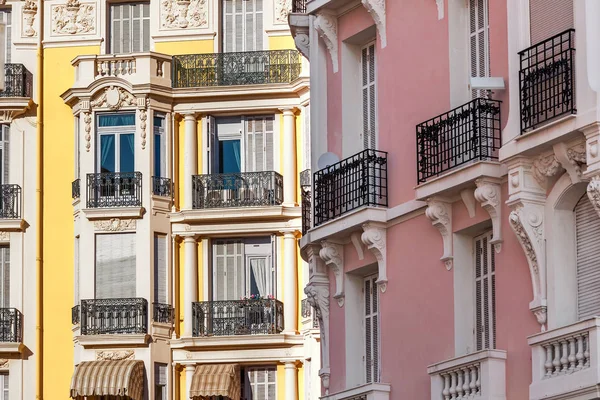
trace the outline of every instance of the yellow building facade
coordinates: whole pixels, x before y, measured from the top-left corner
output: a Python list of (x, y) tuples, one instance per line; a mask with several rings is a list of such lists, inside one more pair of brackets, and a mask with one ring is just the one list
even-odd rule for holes
[(302, 290), (308, 279), (308, 267), (300, 258), (297, 242), (301, 235), (300, 172), (310, 168), (309, 99), (308, 63), (296, 50), (287, 23), (290, 2), (277, 0), (169, 0), (144, 2), (47, 0), (43, 3), (7, 0), (0, 8), (7, 29), (6, 87), (0, 98), (3, 203), (0, 218), (0, 276), (11, 283), (1, 294), (0, 318), (12, 322), (5, 336), (0, 337), (0, 378), (0, 400), (11, 399), (110, 399), (114, 398), (151, 399), (227, 398), (236, 399), (317, 399), (320, 393), (319, 332)]

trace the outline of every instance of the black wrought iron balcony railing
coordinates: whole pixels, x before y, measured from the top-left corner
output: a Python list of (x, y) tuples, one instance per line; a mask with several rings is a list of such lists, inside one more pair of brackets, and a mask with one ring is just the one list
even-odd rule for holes
[(2, 184), (0, 187), (0, 219), (21, 219), (21, 207), (22, 191), (20, 186), (15, 184)]
[(142, 207), (142, 174), (139, 172), (117, 172), (115, 173), (97, 173), (87, 174), (87, 208), (93, 208), (116, 207)]
[(312, 307), (308, 301), (308, 299), (303, 299), (301, 302), (301, 317), (305, 319), (313, 318), (312, 319), (312, 328), (314, 329), (318, 329), (319, 327), (319, 323), (317, 318)]
[(307, 0), (293, 0), (292, 3), (292, 13), (306, 14), (306, 6)]
[(32, 97), (33, 81), (33, 75), (27, 70), (23, 64), (6, 63), (4, 67), (5, 77), (5, 87), (4, 91), (0, 91), (0, 97)]
[(575, 82), (575, 32), (572, 28), (519, 52), (520, 60), (520, 102), (521, 132), (523, 133), (538, 127), (561, 116), (576, 113)]
[(158, 303), (154, 302), (153, 305), (153, 321), (155, 322), (169, 324), (173, 324), (174, 320), (174, 308), (168, 304)]
[(264, 171), (262, 172), (249, 172), (241, 173), (196, 175), (192, 177), (193, 199), (193, 209), (207, 209), (237, 207), (248, 207), (280, 205), (283, 201), (283, 176), (273, 171)]
[(312, 205), (311, 196), (311, 171), (312, 170), (308, 169), (300, 173), (301, 204), (302, 210), (302, 234), (306, 234), (306, 233), (311, 227), (311, 209)]
[(299, 77), (301, 70), (301, 60), (298, 50), (265, 50), (260, 51), (181, 55), (173, 57), (172, 83), (174, 88), (180, 88), (266, 84), (290, 83)]
[(171, 197), (173, 192), (172, 187), (172, 183), (171, 179), (162, 177), (152, 176), (152, 193), (157, 196), (167, 197)]
[(364, 206), (378, 206), (387, 207), (388, 203), (387, 190), (387, 152), (368, 149), (314, 173), (314, 226), (318, 226), (342, 215)]
[(283, 313), (283, 302), (273, 299), (260, 299), (256, 300), (241, 300), (197, 302), (193, 303), (193, 337), (210, 336), (223, 336), (265, 334), (277, 334), (282, 332), (284, 324)]
[(74, 305), (76, 306), (72, 307), (72, 325), (76, 325), (80, 323), (81, 309), (80, 305)]
[(81, 300), (81, 308), (80, 325), (81, 335), (122, 334), (143, 334), (147, 333), (148, 319), (148, 303), (146, 299), (140, 298), (116, 298), (114, 299), (99, 299)]
[(77, 179), (72, 182), (72, 198), (75, 199), (81, 198), (80, 197), (80, 179)]
[(422, 123), (416, 126), (417, 148), (417, 177), (418, 183), (422, 183), (447, 171), (470, 162), (478, 160), (497, 160), (497, 151), (500, 146), (501, 123), (500, 101), (478, 98), (470, 102)]
[(20, 311), (14, 308), (0, 308), (0, 342), (18, 343), (22, 342), (23, 317)]

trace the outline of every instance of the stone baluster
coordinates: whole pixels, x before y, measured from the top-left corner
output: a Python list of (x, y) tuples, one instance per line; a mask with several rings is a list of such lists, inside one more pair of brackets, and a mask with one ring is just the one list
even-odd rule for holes
[(561, 369), (560, 373), (562, 374), (566, 374), (568, 370), (569, 365), (568, 362), (568, 343), (566, 339), (562, 339), (560, 342), (562, 348), (561, 353), (561, 360), (560, 358), (561, 365)]
[(584, 359), (583, 350), (584, 352), (583, 345), (583, 335), (577, 335), (576, 340), (577, 338), (577, 351), (576, 355), (577, 363), (577, 370), (583, 369), (584, 365)]
[(554, 354), (553, 365), (554, 369), (553, 371), (553, 375), (558, 375), (560, 372), (560, 366), (561, 368), (560, 359), (560, 344), (557, 342), (553, 344), (554, 348)]
[(461, 370), (461, 372), (464, 376), (463, 388), (464, 398), (468, 397), (470, 388), (469, 382), (470, 380), (470, 375), (468, 367), (466, 367)]
[(476, 366), (472, 366), (468, 369), (470, 369), (470, 373), (471, 375), (469, 387), (470, 387), (470, 393), (471, 397), (476, 395), (476, 391), (477, 371), (478, 367)]
[(586, 368), (590, 366), (590, 360), (589, 341), (589, 337), (587, 331), (584, 335), (584, 349), (585, 347), (584, 356), (585, 363), (584, 365)]
[(464, 392), (463, 389), (463, 375), (461, 370), (457, 370), (456, 372), (457, 376), (457, 384), (456, 388), (457, 396), (458, 399), (462, 399), (463, 397)]
[(455, 371), (450, 373), (451, 377), (451, 383), (449, 391), (450, 393), (450, 398), (452, 399), (456, 399), (456, 375)]
[(553, 362), (552, 353), (552, 345), (547, 343), (544, 347), (546, 351), (546, 357), (544, 365), (545, 369), (545, 377), (543, 378), (548, 378), (552, 376), (553, 369), (553, 365), (552, 360)]
[(476, 395), (480, 395), (481, 393), (481, 371), (478, 367), (477, 369), (477, 373), (476, 388)]
[(450, 400), (450, 377), (448, 374), (444, 374), (443, 376), (444, 380), (444, 388), (442, 393), (445, 400)]
[(570, 374), (574, 372), (576, 367), (576, 339), (573, 337), (569, 338), (568, 337), (569, 351), (568, 359), (569, 363), (569, 368), (568, 373)]

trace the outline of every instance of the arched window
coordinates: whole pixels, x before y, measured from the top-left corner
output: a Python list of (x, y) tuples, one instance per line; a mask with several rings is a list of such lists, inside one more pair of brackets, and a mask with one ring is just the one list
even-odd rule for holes
[(586, 193), (580, 199), (574, 209), (575, 217), (576, 245), (577, 283), (577, 317), (579, 320), (600, 314), (600, 258), (597, 257), (600, 255), (600, 219)]

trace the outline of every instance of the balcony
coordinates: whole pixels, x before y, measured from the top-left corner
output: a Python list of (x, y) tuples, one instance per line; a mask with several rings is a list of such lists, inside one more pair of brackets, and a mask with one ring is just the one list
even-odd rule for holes
[(174, 309), (171, 305), (167, 304), (157, 303), (153, 303), (153, 321), (164, 324), (173, 324), (174, 320)]
[(312, 202), (311, 201), (311, 170), (305, 170), (300, 173), (301, 200), (302, 214), (302, 233), (306, 234), (311, 227)]
[(173, 75), (172, 80), (174, 88), (182, 88), (268, 84), (275, 84), (290, 83), (299, 77), (301, 70), (300, 54), (295, 50), (267, 50), (263, 51), (182, 55), (173, 57)]
[(148, 330), (148, 303), (146, 299), (140, 298), (121, 298), (119, 299), (101, 299), (81, 300), (80, 315), (80, 329), (81, 335), (130, 335), (140, 334), (145, 335)]
[(79, 199), (80, 197), (80, 179), (77, 179), (72, 182), (72, 199)]
[(283, 179), (281, 175), (272, 171), (252, 172), (241, 173), (196, 175), (192, 177), (193, 197), (193, 209), (207, 209), (241, 207), (253, 207), (281, 205), (283, 201)]
[(22, 330), (23, 318), (21, 312), (14, 308), (0, 308), (0, 352), (4, 351), (2, 343), (22, 343)]
[(16, 64), (8, 63), (4, 65), (5, 75), (5, 90), (0, 93), (0, 97), (13, 97), (32, 98), (33, 80), (32, 74), (27, 70), (23, 64)]
[(305, 14), (306, 14), (306, 6), (307, 0), (293, 0), (292, 3), (292, 13)]
[(497, 160), (500, 146), (501, 122), (500, 101), (478, 98), (472, 101), (420, 124), (416, 125), (417, 147), (417, 180), (419, 184), (453, 169), (471, 162)]
[(118, 172), (116, 173), (97, 173), (87, 174), (87, 208), (131, 207), (142, 207), (142, 174), (139, 172)]
[(21, 203), (22, 191), (20, 186), (15, 184), (2, 184), (0, 187), (0, 219), (21, 219)]
[(540, 333), (529, 337), (528, 342), (532, 351), (532, 383), (530, 387), (530, 399), (555, 398), (596, 398), (600, 381), (600, 360), (597, 356), (600, 336), (600, 318), (591, 318), (564, 327)]
[(314, 178), (314, 227), (318, 226), (359, 208), (367, 206), (388, 207), (387, 188), (387, 153), (382, 151), (367, 149), (315, 173)]
[(520, 98), (521, 133), (535, 129), (562, 116), (576, 113), (575, 94), (575, 67), (574, 63), (575, 57), (575, 31), (571, 29), (519, 52), (520, 60), (519, 86)]
[(219, 336), (250, 335), (257, 335), (280, 334), (283, 330), (283, 302), (273, 299), (260, 299), (256, 300), (240, 300), (197, 302), (193, 303), (193, 337)]
[(152, 192), (155, 196), (168, 197), (170, 198), (172, 195), (172, 184), (171, 179), (154, 176), (152, 178)]
[(492, 400), (506, 399), (506, 352), (497, 350), (484, 350), (478, 352), (455, 358), (429, 366), (427, 370), (431, 380), (431, 400), (465, 400), (469, 399)]

